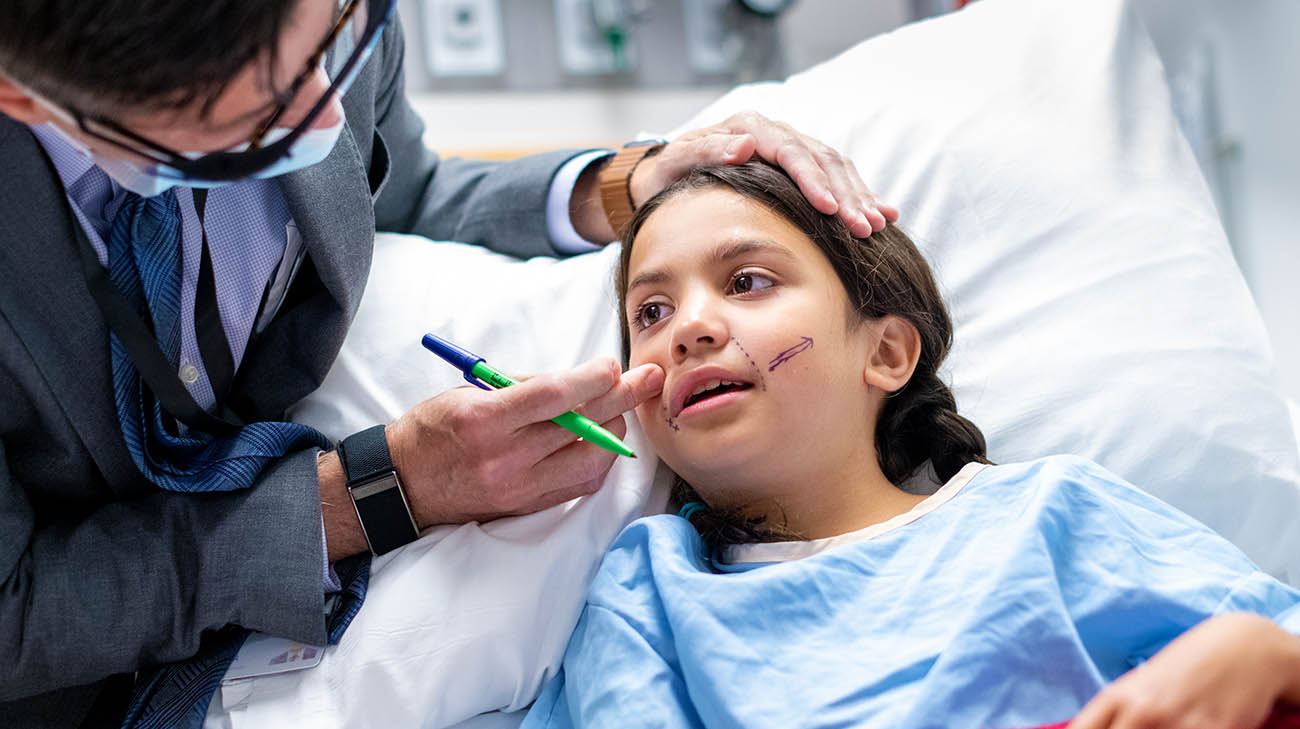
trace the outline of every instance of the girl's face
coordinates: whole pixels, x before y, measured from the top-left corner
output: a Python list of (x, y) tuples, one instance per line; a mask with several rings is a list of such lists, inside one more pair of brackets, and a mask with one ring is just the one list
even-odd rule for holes
[(782, 488), (821, 477), (835, 477), (824, 469), (851, 467), (861, 459), (876, 460), (871, 441), (875, 405), (863, 376), (874, 332), (872, 322), (849, 326), (847, 294), (827, 259), (808, 237), (781, 216), (725, 187), (677, 193), (647, 219), (634, 241), (629, 263), (627, 301), (631, 366), (658, 363), (667, 374), (663, 392), (637, 408), (638, 418), (664, 461), (716, 506), (761, 504), (766, 496), (778, 501)]

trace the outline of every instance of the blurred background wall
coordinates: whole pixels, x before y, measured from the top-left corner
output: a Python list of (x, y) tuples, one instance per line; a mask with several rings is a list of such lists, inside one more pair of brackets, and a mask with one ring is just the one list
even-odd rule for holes
[[(954, 10), (957, 0), (399, 0), (408, 43), (407, 87), (428, 125), (427, 142), (444, 153), (505, 158), (557, 146), (615, 146), (642, 133), (669, 131), (738, 82), (781, 78), (829, 58), (867, 38), (920, 18)], [(1289, 397), (1300, 402), (1300, 145), (1300, 42), (1300, 1), (1282, 0), (1131, 0), (1149, 29), (1165, 66), (1179, 119), (1205, 175), (1236, 256), (1265, 319), (1278, 362), (1280, 384)]]

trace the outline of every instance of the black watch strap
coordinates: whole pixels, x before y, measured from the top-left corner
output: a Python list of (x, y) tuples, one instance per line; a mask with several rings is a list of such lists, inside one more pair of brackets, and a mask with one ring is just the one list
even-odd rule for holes
[(383, 554), (415, 540), (418, 535), (418, 530), (393, 464), (386, 440), (384, 425), (377, 425), (344, 438), (338, 446), (338, 453), (345, 475), (348, 490), (368, 544), (374, 554)]

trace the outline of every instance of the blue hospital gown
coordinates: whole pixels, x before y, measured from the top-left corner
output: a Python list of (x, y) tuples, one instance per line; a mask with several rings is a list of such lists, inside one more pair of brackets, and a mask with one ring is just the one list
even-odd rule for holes
[(1207, 617), (1230, 611), (1251, 611), (1272, 617), (1293, 633), (1300, 633), (1300, 593), (1260, 571), (1237, 548), (1194, 520), (1084, 458), (1057, 456), (1033, 462), (985, 468), (931, 513), (865, 541), (841, 544), (795, 561), (715, 565), (691, 525), (671, 514), (640, 519), (624, 529), (600, 566), (559, 674), (547, 684), (522, 727), (545, 727), (810, 727), (990, 729), (1034, 726), (1071, 718), (1101, 688)]

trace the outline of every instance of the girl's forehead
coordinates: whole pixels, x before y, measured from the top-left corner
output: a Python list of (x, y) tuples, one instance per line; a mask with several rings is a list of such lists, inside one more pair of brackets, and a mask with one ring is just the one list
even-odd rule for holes
[(633, 277), (642, 268), (659, 269), (702, 266), (716, 259), (719, 247), (748, 241), (774, 243), (793, 252), (799, 257), (820, 255), (819, 249), (799, 228), (767, 207), (725, 187), (681, 192), (667, 200), (647, 218), (634, 239), (629, 261), (629, 272)]

